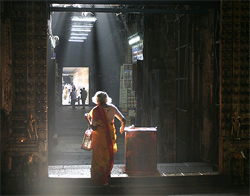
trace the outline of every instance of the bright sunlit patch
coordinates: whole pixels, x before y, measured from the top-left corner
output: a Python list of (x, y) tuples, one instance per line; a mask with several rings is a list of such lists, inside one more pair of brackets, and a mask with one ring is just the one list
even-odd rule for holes
[(84, 42), (84, 40), (72, 39), (67, 40), (70, 42)]
[(140, 41), (140, 36), (137, 36), (129, 40), (129, 45), (132, 45)]
[(73, 40), (75, 39), (82, 40), (87, 39), (87, 37), (82, 37), (84, 36), (79, 37), (73, 36), (69, 38)]
[[(48, 166), (48, 177), (51, 178), (89, 178), (91, 177), (90, 173), (91, 165), (55, 165), (51, 166)], [(116, 164), (113, 166), (113, 170), (111, 172), (111, 177), (117, 178), (122, 177), (127, 177), (129, 176), (125, 173), (123, 173), (123, 169), (122, 169), (124, 165), (122, 164)]]
[(63, 89), (62, 94), (62, 105), (70, 105), (71, 100), (70, 93), (72, 90), (74, 86), (76, 90), (77, 102), (75, 102), (75, 106), (76, 105), (82, 106), (81, 93), (80, 93), (82, 88), (86, 88), (85, 89), (87, 92), (87, 99), (85, 100), (85, 104), (89, 104), (89, 68), (87, 67), (63, 67), (62, 89)]
[[(86, 5), (84, 4), (64, 4), (58, 3), (54, 3), (53, 2), (52, 7), (60, 7), (65, 8), (69, 7), (80, 8), (86, 7)], [(88, 11), (87, 13), (89, 13)]]
[(72, 25), (73, 28), (92, 28), (94, 26), (90, 25)]
[[(79, 41), (75, 41), (78, 40), (87, 39), (87, 37), (85, 38), (76, 38), (76, 36), (85, 35), (83, 36), (88, 36), (88, 34), (84, 34), (84, 32), (91, 32), (91, 28), (93, 28), (93, 22), (94, 24), (97, 19), (92, 13), (88, 12), (84, 12), (83, 11), (82, 16), (73, 16), (71, 19), (72, 23), (71, 30), (71, 39), (70, 37), (69, 41), (74, 42), (81, 42)], [(74, 39), (73, 37), (74, 35)]]
[(77, 33), (73, 32), (72, 34), (71, 32), (71, 36), (88, 36), (88, 34), (86, 33)]
[(76, 28), (72, 28), (71, 31), (82, 32), (91, 32), (91, 30), (90, 29), (86, 29)]
[(97, 19), (94, 17), (85, 17), (81, 18), (77, 17), (74, 17), (70, 20), (75, 21), (77, 21), (82, 22), (80, 21), (87, 22), (95, 22)]

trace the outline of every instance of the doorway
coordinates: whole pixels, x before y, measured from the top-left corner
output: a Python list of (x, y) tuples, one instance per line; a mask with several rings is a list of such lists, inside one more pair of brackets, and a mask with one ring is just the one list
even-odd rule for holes
[[(91, 152), (80, 149), (84, 133), (88, 126), (83, 114), (90, 112), (93, 106), (91, 99), (94, 95), (96, 91), (101, 90), (106, 91), (112, 99), (112, 103), (117, 106), (119, 105), (119, 95), (120, 79), (119, 75), (120, 71), (120, 65), (125, 62), (124, 31), (120, 31), (121, 22), (115, 14), (107, 13), (99, 13), (91, 14), (86, 17), (84, 13), (66, 12), (52, 12), (52, 16), (51, 28), (53, 36), (58, 36), (59, 41), (49, 54), (53, 54), (51, 60), (56, 62), (56, 73), (50, 76), (57, 76), (56, 84), (58, 84), (58, 94), (59, 104), (55, 105), (54, 120), (53, 122), (50, 117), (49, 123), (55, 123), (54, 129), (50, 127), (49, 132), (51, 136), (49, 139), (49, 146), (51, 146), (49, 156), (49, 173), (51, 168), (60, 167), (69, 168), (83, 166), (87, 169), (88, 175), (91, 161)], [(86, 108), (78, 107), (78, 103), (82, 104), (81, 100), (75, 104), (75, 109), (71, 108), (69, 94), (63, 93), (66, 87), (70, 91), (75, 87), (78, 93), (84, 86), (88, 94), (86, 101)], [(122, 136), (119, 132), (120, 125), (118, 121), (115, 121), (117, 136), (118, 151), (115, 157), (115, 164), (124, 164), (124, 133)], [(81, 18), (96, 18), (96, 22), (91, 25), (83, 24), (79, 20), (77, 24), (73, 20), (76, 17)], [(76, 40), (68, 40), (73, 33)], [(81, 33), (75, 30), (89, 30)], [(85, 39), (81, 41), (77, 41), (76, 37)], [(50, 108), (49, 112), (53, 112)], [(78, 94), (77, 97), (81, 96)]]
[[(87, 67), (63, 67), (62, 78), (62, 105), (69, 105), (71, 104), (70, 93), (74, 89), (75, 89), (76, 95), (76, 105), (84, 105), (82, 104), (88, 105), (89, 103), (89, 68)], [(87, 92), (87, 97), (85, 101), (85, 103), (82, 103), (81, 94), (81, 90), (84, 88)]]

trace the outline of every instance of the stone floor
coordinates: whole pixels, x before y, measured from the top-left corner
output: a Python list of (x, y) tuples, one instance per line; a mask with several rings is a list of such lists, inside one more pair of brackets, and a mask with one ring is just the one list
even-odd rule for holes
[[(199, 176), (206, 175), (216, 175), (220, 174), (216, 171), (213, 171), (211, 165), (202, 163), (188, 163), (176, 164), (160, 163), (157, 165), (157, 169), (161, 176), (192, 176), (201, 175)], [(49, 177), (56, 178), (90, 178), (90, 165), (52, 165), (54, 166), (49, 166)], [(125, 173), (123, 171), (123, 167), (126, 165), (122, 164), (115, 164), (111, 173), (111, 177), (130, 177)]]
[[(74, 109), (70, 106), (63, 106), (58, 109), (56, 119), (57, 141), (56, 143), (49, 141), (49, 145), (53, 145), (52, 150), (49, 155), (49, 177), (70, 178), (90, 178), (91, 151), (82, 150), (80, 147), (82, 140), (84, 132), (87, 127), (87, 123), (84, 117), (84, 113), (89, 112), (91, 107), (87, 106), (83, 110), (81, 106), (76, 106), (76, 109)], [(198, 175), (215, 175), (219, 173), (213, 170), (212, 166), (206, 163), (158, 163), (157, 169), (162, 176), (175, 176)], [(125, 149), (124, 134), (117, 133), (117, 137), (118, 151), (115, 156), (114, 163), (114, 167), (111, 174), (111, 177), (128, 177), (128, 175), (124, 173), (122, 168), (125, 166)], [(120, 123), (117, 121), (115, 124), (118, 131), (119, 129)]]

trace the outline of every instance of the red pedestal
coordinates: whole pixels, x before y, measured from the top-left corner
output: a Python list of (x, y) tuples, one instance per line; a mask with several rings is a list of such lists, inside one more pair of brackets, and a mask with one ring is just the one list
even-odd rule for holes
[(128, 174), (129, 175), (143, 175), (141, 176), (157, 175), (159, 174), (157, 170), (157, 132), (156, 128), (149, 128), (139, 127), (141, 128), (125, 129), (125, 165), (124, 172)]

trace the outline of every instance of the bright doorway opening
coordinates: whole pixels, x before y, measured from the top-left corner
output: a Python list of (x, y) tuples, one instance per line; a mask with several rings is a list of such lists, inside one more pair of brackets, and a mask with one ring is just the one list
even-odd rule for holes
[(65, 67), (63, 68), (62, 79), (62, 105), (69, 105), (71, 104), (71, 100), (70, 93), (75, 87), (76, 95), (76, 100), (75, 105), (82, 105), (81, 93), (81, 89), (85, 88), (85, 89), (87, 92), (87, 97), (85, 101), (85, 105), (88, 105), (89, 103), (89, 68), (87, 67)]

